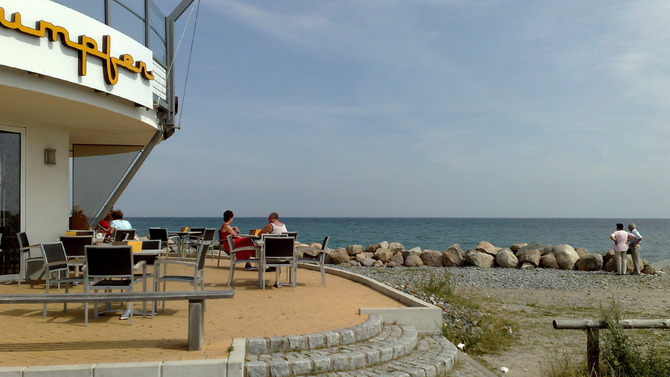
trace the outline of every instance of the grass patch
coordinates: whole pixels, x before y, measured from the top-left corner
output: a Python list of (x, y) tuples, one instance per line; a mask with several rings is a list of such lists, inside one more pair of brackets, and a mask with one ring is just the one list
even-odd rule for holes
[(495, 352), (504, 348), (512, 342), (515, 323), (497, 313), (489, 312), (473, 300), (459, 295), (450, 281), (449, 273), (433, 275), (428, 280), (417, 285), (417, 290), (428, 296), (433, 296), (439, 300), (447, 303), (451, 306), (444, 309), (447, 317), (453, 317), (443, 322), (442, 334), (454, 344), (464, 343), (467, 352), (474, 355)]

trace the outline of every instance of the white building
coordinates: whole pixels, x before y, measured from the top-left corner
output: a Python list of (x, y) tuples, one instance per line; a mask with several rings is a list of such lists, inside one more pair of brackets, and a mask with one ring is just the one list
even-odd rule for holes
[(81, 206), (93, 226), (118, 197), (152, 148), (174, 132), (175, 98), (172, 72), (174, 23), (194, 0), (185, 0), (166, 17), (151, 0), (0, 0), (0, 231), (2, 235), (0, 261), (0, 281), (19, 279), (24, 272), (19, 256), (16, 232), (26, 231), (31, 243), (57, 240), (68, 228), (68, 216), (72, 205)]

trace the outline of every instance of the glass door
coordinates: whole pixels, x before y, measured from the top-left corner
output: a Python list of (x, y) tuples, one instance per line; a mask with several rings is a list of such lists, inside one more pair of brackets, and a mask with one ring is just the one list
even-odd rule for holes
[(16, 234), (20, 232), (21, 198), (21, 134), (0, 130), (0, 231), (1, 235), (0, 242), (0, 281), (14, 280), (18, 279), (20, 272), (20, 254)]

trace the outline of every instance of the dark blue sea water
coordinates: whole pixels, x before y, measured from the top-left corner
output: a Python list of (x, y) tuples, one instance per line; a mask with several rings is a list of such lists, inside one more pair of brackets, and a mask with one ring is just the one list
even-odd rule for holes
[[(615, 229), (615, 223), (622, 222), (626, 225), (632, 220), (612, 219), (549, 219), (455, 218), (280, 218), (286, 224), (289, 231), (297, 231), (299, 241), (306, 243), (321, 242), (326, 235), (331, 236), (329, 248), (345, 247), (352, 244), (360, 244), (365, 246), (383, 241), (402, 243), (406, 248), (419, 247), (423, 249), (442, 250), (455, 243), (459, 243), (464, 250), (475, 247), (480, 241), (488, 241), (499, 247), (507, 247), (516, 243), (535, 241), (548, 244), (566, 244), (587, 249), (592, 252), (606, 251), (612, 248), (612, 242), (608, 237)], [(670, 219), (633, 219), (643, 238), (642, 247), (643, 257), (651, 262), (670, 259), (670, 249), (666, 243), (670, 238)], [(149, 227), (165, 227), (171, 230), (177, 230), (184, 226), (220, 228), (222, 218), (161, 218), (143, 217), (141, 218), (127, 218), (141, 237), (147, 235)], [(253, 228), (261, 228), (267, 223), (267, 218), (240, 218), (236, 217), (233, 224), (245, 232)]]

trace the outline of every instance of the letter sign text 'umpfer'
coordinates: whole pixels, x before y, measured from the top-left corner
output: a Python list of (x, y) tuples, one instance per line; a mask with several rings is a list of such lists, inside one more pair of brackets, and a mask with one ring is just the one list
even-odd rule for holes
[(110, 85), (115, 85), (118, 81), (118, 68), (120, 67), (134, 73), (140, 74), (144, 79), (153, 80), (154, 76), (152, 72), (147, 70), (145, 62), (139, 61), (135, 62), (133, 57), (128, 54), (123, 54), (118, 58), (110, 56), (111, 38), (108, 34), (102, 37), (102, 49), (99, 49), (96, 41), (92, 38), (85, 35), (80, 35), (77, 42), (70, 40), (68, 31), (64, 28), (42, 20), (36, 22), (36, 27), (32, 28), (22, 25), (21, 20), (21, 14), (18, 12), (12, 14), (10, 22), (5, 19), (5, 12), (4, 8), (0, 7), (0, 26), (17, 31), (30, 36), (41, 38), (48, 36), (52, 42), (56, 42), (59, 36), (62, 44), (67, 47), (77, 50), (79, 58), (79, 76), (85, 76), (87, 71), (87, 59), (89, 55), (101, 59), (103, 63), (103, 72), (106, 83)]

